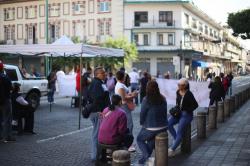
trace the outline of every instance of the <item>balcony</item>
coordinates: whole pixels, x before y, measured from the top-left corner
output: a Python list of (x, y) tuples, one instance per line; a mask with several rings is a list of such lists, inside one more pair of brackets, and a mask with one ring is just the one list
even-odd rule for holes
[(153, 19), (155, 20), (148, 20), (148, 22), (142, 22), (133, 20), (133, 28), (139, 28), (137, 29), (142, 28), (173, 28), (175, 27), (175, 23), (176, 23), (174, 19), (172, 22), (160, 22), (159, 20)]

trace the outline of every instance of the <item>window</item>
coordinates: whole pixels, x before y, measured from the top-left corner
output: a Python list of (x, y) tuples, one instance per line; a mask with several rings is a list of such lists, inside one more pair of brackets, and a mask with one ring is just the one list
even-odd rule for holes
[(6, 21), (10, 20), (14, 20), (15, 16), (15, 8), (9, 8), (11, 9), (7, 8), (9, 9), (4, 9), (4, 20)]
[(30, 7), (26, 7), (26, 12), (25, 10), (26, 14), (26, 18), (31, 19), (38, 17), (37, 16), (37, 7), (36, 6), (32, 6)]
[(158, 45), (164, 45), (163, 36), (163, 34), (158, 34)]
[(143, 37), (143, 45), (148, 46), (149, 44), (149, 35), (148, 34), (144, 34)]
[(172, 26), (173, 24), (173, 12), (171, 11), (160, 11), (159, 14), (159, 22), (166, 22), (168, 26)]
[(82, 2), (79, 2), (75, 3), (74, 1), (72, 8), (73, 6), (73, 14), (76, 15), (80, 15), (85, 14), (85, 1), (80, 1)]
[(140, 23), (147, 23), (148, 21), (148, 12), (135, 12), (134, 15), (135, 23), (134, 21), (135, 26), (140, 26)]
[(213, 37), (213, 32), (212, 28), (209, 29), (210, 33), (210, 36)]
[(104, 24), (105, 22), (100, 20), (99, 25), (99, 33), (100, 35), (104, 35)]
[(59, 17), (60, 15), (60, 4), (56, 4), (58, 5), (49, 5), (49, 16), (52, 17)]
[(135, 45), (139, 45), (139, 38), (138, 34), (135, 34), (134, 37), (134, 42), (137, 44)]
[(174, 34), (168, 34), (168, 45), (174, 45)]
[(200, 21), (199, 23), (199, 31), (202, 32), (203, 32), (203, 25)]
[(106, 28), (105, 26), (106, 31), (106, 35), (111, 35), (111, 19), (108, 21), (106, 21)]
[(205, 26), (205, 34), (208, 35), (208, 26)]
[(196, 30), (197, 26), (197, 20), (193, 18), (192, 19), (192, 28), (195, 28)]
[(18, 81), (17, 73), (15, 69), (5, 69), (5, 71), (7, 75), (11, 81)]
[(187, 14), (185, 14), (185, 21), (188, 26), (189, 24), (189, 15)]
[(110, 2), (100, 2), (99, 7), (99, 11), (102, 12), (110, 12)]

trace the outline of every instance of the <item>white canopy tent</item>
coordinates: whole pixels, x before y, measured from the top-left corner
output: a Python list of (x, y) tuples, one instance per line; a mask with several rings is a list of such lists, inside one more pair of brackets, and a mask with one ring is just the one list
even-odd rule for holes
[[(65, 36), (62, 36), (61, 38), (56, 41), (52, 44), (44, 44), (22, 45), (0, 45), (0, 53), (16, 54), (20, 55), (29, 56), (40, 56), (61, 57), (79, 57), (80, 59), (80, 68), (82, 68), (82, 57), (123, 57), (125, 52), (121, 49), (116, 49), (94, 46), (82, 44), (74, 44), (70, 39)], [(79, 130), (80, 128), (80, 124), (82, 108), (81, 106), (82, 100), (80, 100), (79, 119)], [(50, 112), (52, 107), (50, 103)], [(80, 78), (80, 86), (82, 80)], [(82, 93), (82, 90), (80, 90), (80, 93)], [(79, 71), (82, 72), (82, 70)], [(82, 96), (82, 94), (79, 95)]]

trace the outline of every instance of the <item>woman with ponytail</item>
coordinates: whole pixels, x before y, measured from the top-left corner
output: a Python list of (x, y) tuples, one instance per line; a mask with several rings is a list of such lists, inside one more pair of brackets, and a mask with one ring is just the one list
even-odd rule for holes
[(100, 126), (98, 135), (98, 139), (99, 143), (103, 144), (114, 145), (120, 145), (129, 148), (133, 141), (133, 136), (128, 134), (130, 132), (127, 128), (127, 120), (125, 112), (121, 109), (122, 99), (119, 95), (113, 95), (111, 99), (112, 103), (109, 107), (105, 108), (102, 113), (102, 118)]

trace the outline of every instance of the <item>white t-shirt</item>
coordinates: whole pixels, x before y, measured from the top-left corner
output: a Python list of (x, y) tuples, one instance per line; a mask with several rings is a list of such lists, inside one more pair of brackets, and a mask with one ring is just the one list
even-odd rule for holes
[(115, 94), (120, 95), (119, 93), (119, 89), (124, 89), (127, 94), (129, 92), (129, 90), (126, 86), (126, 85), (120, 82), (117, 82), (115, 88)]
[(138, 73), (133, 71), (134, 72), (130, 72), (129, 75), (131, 84), (132, 83), (138, 83), (139, 78), (139, 74)]

